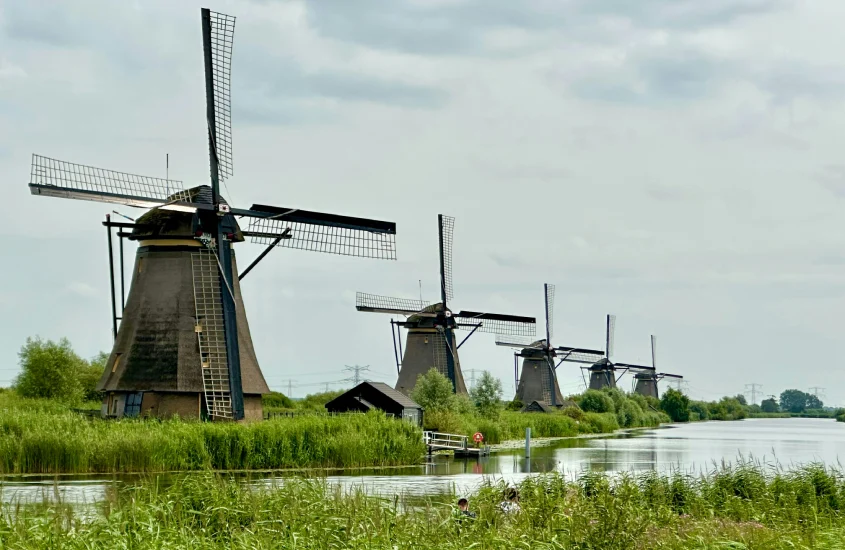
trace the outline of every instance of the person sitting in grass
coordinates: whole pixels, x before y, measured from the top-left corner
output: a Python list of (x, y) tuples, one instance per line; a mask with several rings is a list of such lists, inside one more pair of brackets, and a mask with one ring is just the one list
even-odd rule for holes
[(459, 513), (462, 518), (466, 517), (474, 519), (477, 517), (476, 513), (468, 510), (468, 500), (465, 498), (459, 498), (458, 503)]
[(504, 495), (505, 500), (500, 505), (501, 510), (507, 515), (514, 514), (522, 509), (519, 504), (519, 496), (518, 491), (514, 488), (511, 487), (506, 489)]

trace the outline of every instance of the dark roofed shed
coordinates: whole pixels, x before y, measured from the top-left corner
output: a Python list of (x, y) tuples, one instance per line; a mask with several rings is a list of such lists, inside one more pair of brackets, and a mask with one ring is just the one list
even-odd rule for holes
[(411, 421), (418, 425), (422, 424), (423, 408), (405, 395), (386, 384), (381, 382), (366, 381), (339, 396), (325, 405), (328, 412), (363, 412), (373, 409), (381, 410), (390, 415)]

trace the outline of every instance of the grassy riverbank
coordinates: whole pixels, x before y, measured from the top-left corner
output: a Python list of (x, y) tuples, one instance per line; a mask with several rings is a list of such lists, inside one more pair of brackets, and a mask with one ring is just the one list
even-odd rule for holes
[(420, 429), (409, 424), (375, 413), (337, 417), (315, 416), (284, 418), (249, 424), (233, 424), (172, 420), (166, 421), (126, 419), (118, 421), (87, 418), (54, 401), (21, 399), (12, 393), (0, 394), (0, 473), (145, 472), (216, 469), (268, 469), (322, 467), (386, 466), (417, 463), (424, 454)]
[(504, 486), (489, 484), (470, 497), (470, 507), (479, 514), (477, 520), (456, 521), (453, 506), (456, 494), (426, 499), (376, 498), (357, 491), (345, 492), (315, 480), (289, 479), (280, 487), (255, 487), (201, 473), (163, 490), (153, 483), (119, 491), (84, 517), (62, 503), (31, 506), (5, 505), (0, 520), (0, 546), (19, 548), (192, 548), (405, 549), (524, 548), (600, 550), (736, 548), (767, 549), (797, 548), (840, 549), (845, 535), (845, 487), (841, 474), (816, 466), (789, 472), (767, 473), (750, 465), (714, 473), (704, 478), (647, 474), (611, 480), (592, 474), (573, 482), (554, 475), (530, 478), (520, 485), (522, 511), (511, 517), (504, 517), (498, 508)]

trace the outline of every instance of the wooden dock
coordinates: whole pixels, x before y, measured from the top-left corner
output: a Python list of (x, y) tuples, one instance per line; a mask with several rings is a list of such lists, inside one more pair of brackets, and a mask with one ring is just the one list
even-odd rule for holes
[(423, 440), (426, 446), (429, 455), (436, 451), (453, 451), (455, 457), (477, 457), (490, 455), (490, 446), (474, 446), (469, 444), (468, 437), (464, 435), (443, 433), (430, 431), (424, 431), (423, 436)]

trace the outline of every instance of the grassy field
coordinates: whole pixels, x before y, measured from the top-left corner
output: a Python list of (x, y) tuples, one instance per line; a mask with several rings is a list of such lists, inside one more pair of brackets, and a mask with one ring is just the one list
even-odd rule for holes
[(146, 472), (215, 469), (269, 469), (321, 467), (387, 466), (418, 463), (424, 452), (420, 428), (376, 413), (337, 417), (315, 416), (284, 418), (249, 424), (233, 424), (180, 421), (90, 419), (71, 411), (65, 405), (47, 400), (29, 400), (8, 393), (0, 395), (0, 473)]
[(845, 538), (845, 486), (841, 473), (816, 466), (788, 472), (764, 472), (751, 465), (718, 471), (702, 478), (649, 473), (610, 480), (599, 475), (588, 475), (575, 482), (554, 475), (529, 478), (519, 486), (522, 510), (507, 518), (499, 511), (504, 485), (488, 484), (470, 497), (470, 508), (478, 513), (478, 519), (458, 521), (453, 506), (457, 494), (428, 499), (376, 498), (354, 490), (346, 492), (318, 481), (290, 479), (283, 486), (256, 488), (209, 474), (196, 474), (165, 490), (152, 483), (115, 492), (107, 501), (81, 513), (62, 503), (31, 506), (6, 504), (0, 519), (0, 547), (91, 549), (95, 548), (316, 549), (567, 549), (627, 550), (634, 549), (842, 549)]

